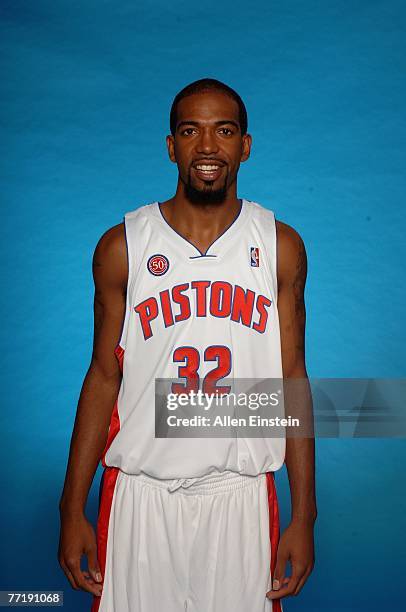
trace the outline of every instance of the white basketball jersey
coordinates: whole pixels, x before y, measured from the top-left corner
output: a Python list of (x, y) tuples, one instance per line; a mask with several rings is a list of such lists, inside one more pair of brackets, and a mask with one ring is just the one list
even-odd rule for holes
[(243, 199), (237, 219), (209, 246), (205, 254), (173, 229), (164, 218), (158, 202), (150, 203), (124, 215), (129, 266), (126, 311), (121, 338), (115, 352), (122, 366), (123, 377), (117, 401), (112, 416), (107, 443), (102, 460), (103, 466), (115, 466), (130, 474), (145, 473), (156, 478), (171, 479), (200, 477), (211, 472), (228, 470), (250, 475), (279, 470), (285, 459), (285, 437), (239, 438), (155, 438), (155, 378), (182, 378), (192, 370), (203, 385), (208, 375), (220, 384), (223, 378), (282, 378), (282, 367), (279, 322), (277, 307), (276, 234), (274, 213), (257, 203)]

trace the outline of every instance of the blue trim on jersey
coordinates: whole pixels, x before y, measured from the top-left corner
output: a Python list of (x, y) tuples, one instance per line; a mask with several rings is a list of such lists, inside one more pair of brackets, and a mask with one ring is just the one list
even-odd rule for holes
[(168, 223), (163, 214), (161, 208), (161, 204), (162, 203), (158, 202), (158, 208), (163, 219), (170, 229), (180, 236), (181, 238), (187, 242), (192, 246), (199, 252), (200, 256), (213, 256), (211, 255), (207, 255), (208, 250), (232, 227), (239, 217), (241, 213), (243, 206), (243, 199), (239, 199), (240, 203), (240, 209), (237, 215), (230, 225), (210, 244), (204, 253), (200, 249), (181, 234)]
[(190, 256), (189, 259), (193, 259), (208, 258), (214, 258), (219, 257), (216, 255), (200, 255), (196, 256)]

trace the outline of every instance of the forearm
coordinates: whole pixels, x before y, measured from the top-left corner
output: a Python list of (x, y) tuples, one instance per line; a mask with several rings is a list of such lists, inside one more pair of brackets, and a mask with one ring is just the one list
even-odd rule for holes
[(306, 521), (315, 521), (317, 516), (317, 511), (315, 495), (314, 452), (314, 439), (288, 438), (286, 442), (286, 457), (285, 461), (288, 473), (291, 495), (291, 520)]
[(291, 496), (291, 519), (297, 521), (316, 521), (317, 513), (315, 486), (315, 449), (313, 411), (310, 386), (307, 377), (298, 379), (286, 381), (288, 403), (287, 401), (288, 414), (294, 418), (298, 418), (300, 424), (297, 430), (291, 430), (286, 439), (286, 451), (285, 462), (288, 474)]
[(64, 486), (59, 505), (61, 512), (76, 514), (84, 512), (87, 498), (98, 464), (107, 441), (108, 430), (112, 412), (119, 391), (121, 376), (106, 376), (96, 364), (92, 364), (84, 380), (79, 400), (71, 442)]

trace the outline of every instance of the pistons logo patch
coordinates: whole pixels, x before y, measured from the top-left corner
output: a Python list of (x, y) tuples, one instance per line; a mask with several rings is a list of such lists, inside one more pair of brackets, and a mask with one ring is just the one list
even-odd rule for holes
[(169, 262), (167, 257), (161, 254), (155, 254), (149, 258), (147, 263), (147, 267), (150, 273), (156, 276), (161, 276), (167, 272), (169, 268)]
[(260, 262), (259, 255), (259, 248), (257, 247), (251, 247), (250, 250), (250, 259), (251, 267), (259, 267)]

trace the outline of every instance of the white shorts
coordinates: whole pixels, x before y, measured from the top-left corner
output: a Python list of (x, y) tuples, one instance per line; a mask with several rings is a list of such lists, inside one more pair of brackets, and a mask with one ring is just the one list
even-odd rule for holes
[(100, 489), (99, 512), (97, 527), (98, 557), (103, 576), (102, 597), (93, 597), (92, 612), (216, 612), (282, 612), (281, 600), (272, 601), (265, 597), (271, 587), (279, 535), (278, 505), (273, 473), (249, 476), (227, 471), (191, 479), (161, 480), (144, 475), (129, 475), (114, 467), (106, 467)]

